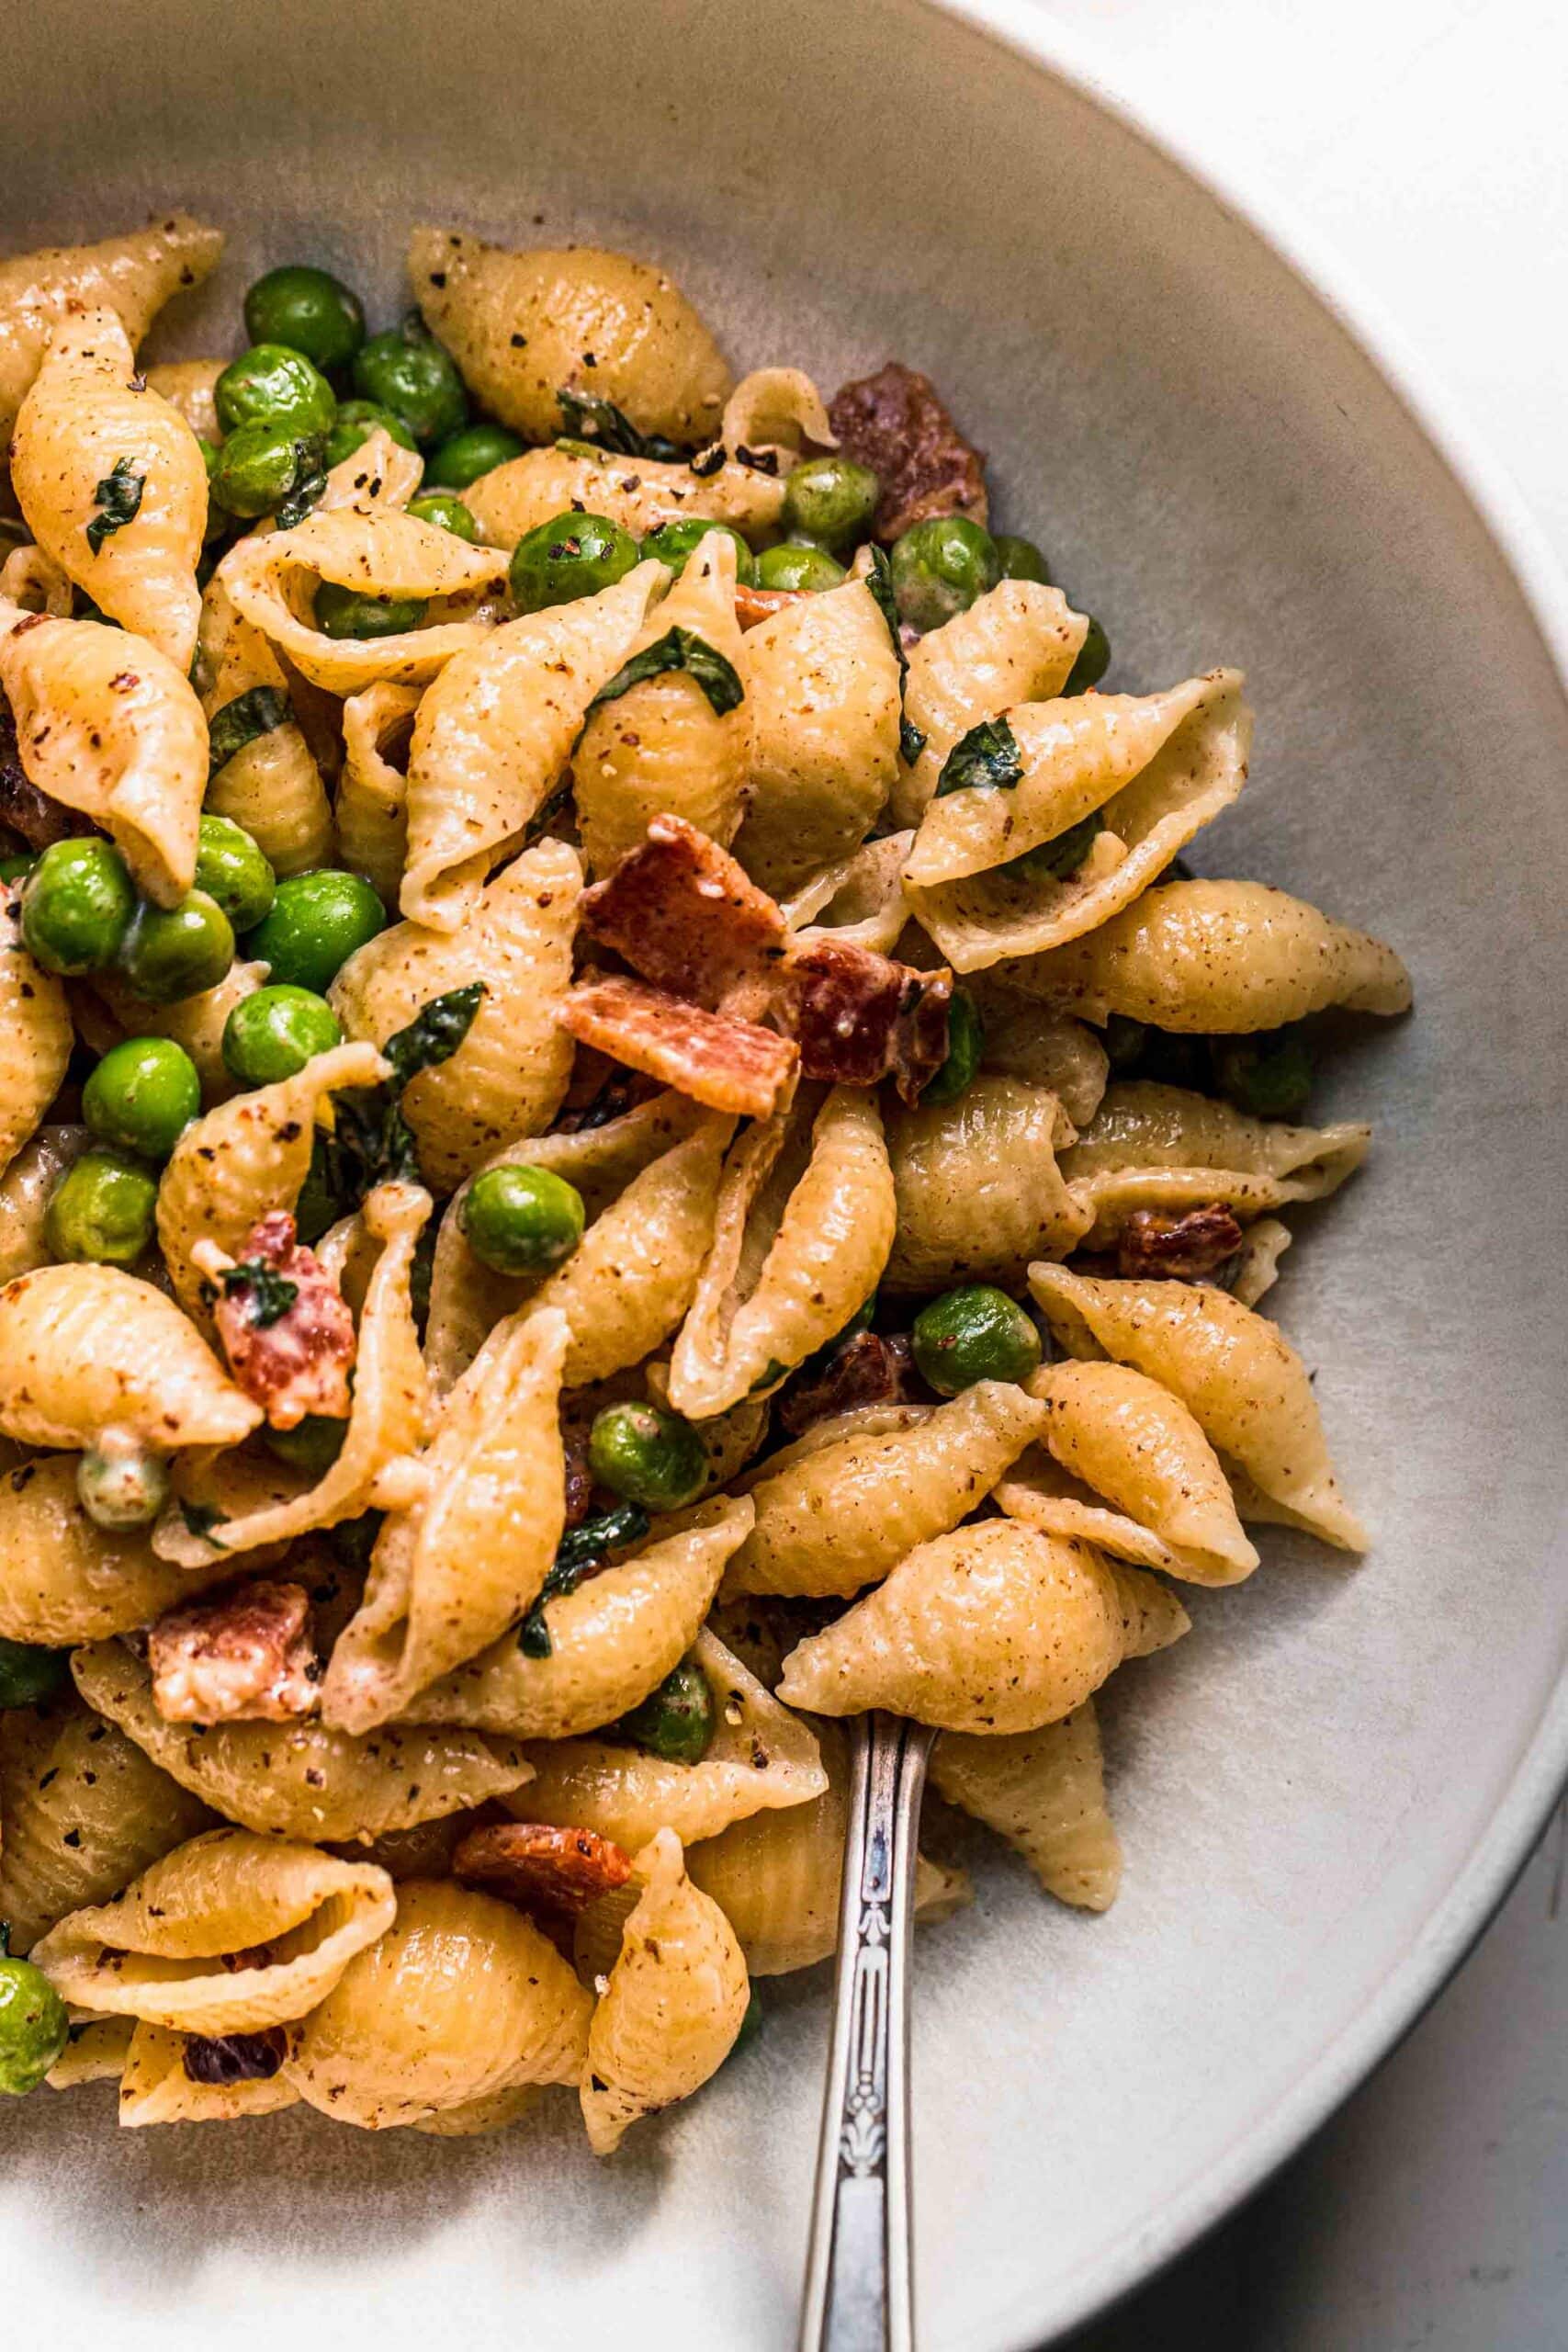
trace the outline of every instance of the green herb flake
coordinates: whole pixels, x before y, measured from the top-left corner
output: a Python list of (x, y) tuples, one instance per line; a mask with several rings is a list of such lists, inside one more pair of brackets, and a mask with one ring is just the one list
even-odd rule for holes
[(292, 717), (288, 696), (280, 688), (259, 684), (220, 707), (209, 722), (209, 777), (214, 775), (247, 745), (287, 722)]
[(1012, 730), (1004, 717), (983, 721), (962, 737), (946, 760), (940, 775), (935, 797), (971, 788), (1015, 788), (1024, 774), (1022, 759)]
[(390, 1080), (374, 1087), (346, 1090), (334, 1097), (334, 1128), (323, 1139), (323, 1162), (330, 1192), (346, 1204), (358, 1204), (380, 1182), (422, 1182), (415, 1139), (398, 1099), (415, 1076), (447, 1060), (464, 1042), (486, 991), (486, 983), (476, 980), (426, 1001), (412, 1023), (390, 1037), (381, 1050), (393, 1070)]
[(552, 1655), (552, 1640), (544, 1611), (547, 1601), (570, 1594), (614, 1551), (625, 1548), (647, 1536), (650, 1523), (647, 1513), (638, 1505), (627, 1504), (587, 1520), (563, 1535), (540, 1592), (520, 1624), (518, 1639), (523, 1655), (540, 1659)]
[(189, 1533), (219, 1549), (226, 1548), (215, 1530), (229, 1523), (224, 1514), (214, 1507), (181, 1498), (178, 1506), (181, 1517)]
[(1050, 877), (1064, 879), (1077, 873), (1088, 857), (1102, 827), (1100, 814), (1097, 810), (1053, 839), (1021, 854), (1003, 866), (1000, 871), (1029, 882)]
[(557, 392), (565, 434), (609, 454), (657, 462), (680, 461), (686, 453), (666, 436), (643, 435), (624, 413), (606, 399), (561, 388)]
[(252, 1320), (257, 1328), (268, 1329), (286, 1315), (298, 1299), (299, 1286), (261, 1261), (241, 1261), (224, 1271), (222, 1283), (225, 1296), (247, 1294), (253, 1306)]
[(927, 735), (905, 716), (901, 715), (899, 730), (900, 754), (906, 765), (913, 767), (925, 748), (928, 740)]
[(136, 472), (130, 458), (121, 458), (115, 463), (109, 474), (96, 484), (94, 495), (98, 510), (85, 526), (85, 537), (94, 555), (98, 555), (106, 538), (133, 520), (138, 514), (145, 485), (146, 475)]
[(619, 698), (637, 685), (666, 673), (685, 672), (698, 684), (716, 714), (722, 717), (738, 707), (744, 698), (744, 686), (733, 665), (695, 632), (677, 625), (653, 643), (633, 655), (592, 698), (583, 725), (597, 708)]
[(277, 505), (274, 518), (278, 527), (287, 530), (301, 523), (316, 505), (326, 487), (327, 474), (324, 462), (324, 440), (319, 436), (299, 438), (294, 442), (295, 468), (293, 485)]

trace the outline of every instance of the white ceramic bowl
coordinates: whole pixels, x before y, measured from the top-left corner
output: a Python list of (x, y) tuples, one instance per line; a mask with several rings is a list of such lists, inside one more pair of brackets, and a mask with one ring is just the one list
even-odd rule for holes
[[(518, 240), (594, 236), (668, 261), (743, 362), (799, 361), (829, 385), (892, 354), (931, 369), (990, 457), (1003, 521), (1041, 538), (1063, 580), (1109, 624), (1118, 684), (1159, 684), (1224, 659), (1247, 666), (1260, 719), (1253, 786), (1201, 851), (1203, 867), (1269, 877), (1394, 939), (1416, 971), (1418, 1016), (1347, 1055), (1329, 1098), (1379, 1122), (1370, 1168), (1300, 1234), (1273, 1306), (1312, 1364), (1336, 1453), (1378, 1542), (1361, 1570), (1277, 1536), (1253, 1585), (1196, 1599), (1190, 1640), (1116, 1677), (1104, 1706), (1127, 1888), (1101, 1922), (1055, 1910), (1005, 1860), (984, 1864), (976, 1909), (921, 1945), (915, 2030), (920, 2290), (928, 2352), (1012, 2352), (1050, 2340), (1172, 2254), (1285, 2155), (1393, 2040), (1450, 1969), (1506, 1885), (1568, 1760), (1564, 1581), (1548, 1561), (1568, 1451), (1561, 1021), (1568, 1000), (1568, 724), (1559, 680), (1564, 606), (1499, 499), (1323, 271), (1317, 285), (1238, 209), (1052, 60), (1056, 36), (1024, 9), (615, 0), (572, 12), (509, 0), (457, 7), (50, 1), (7, 25), (12, 127), (0, 153), (6, 245), (92, 233), (177, 201), (231, 227), (231, 259), (178, 341), (192, 351), (239, 334), (238, 294), (261, 264), (307, 254), (339, 267), (394, 316), (405, 228), (423, 217)], [(484, 2143), (367, 2138), (297, 2116), (220, 2130), (115, 2135), (107, 2095), (43, 2096), (4, 2119), (0, 2247), (12, 2325), (135, 2351), (469, 2342), (776, 2352), (792, 2342), (823, 2039), (823, 1985), (785, 1985), (758, 2052), (607, 2169), (592, 2165), (571, 2120)]]

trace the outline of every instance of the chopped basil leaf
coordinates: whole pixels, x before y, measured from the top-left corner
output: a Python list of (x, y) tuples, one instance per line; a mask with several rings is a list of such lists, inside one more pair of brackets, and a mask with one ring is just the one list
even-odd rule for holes
[(679, 461), (685, 453), (666, 436), (643, 435), (624, 413), (605, 399), (560, 388), (557, 394), (566, 434), (615, 455), (653, 461)]
[(288, 529), (302, 522), (317, 503), (325, 488), (327, 477), (324, 462), (324, 441), (319, 436), (297, 439), (294, 444), (295, 469), (292, 486), (275, 510), (275, 520), (279, 528)]
[(345, 1204), (358, 1204), (378, 1183), (389, 1181), (414, 1182), (422, 1182), (414, 1136), (400, 1106), (400, 1092), (416, 1075), (448, 1059), (463, 1043), (487, 989), (484, 982), (471, 982), (429, 1001), (411, 1023), (389, 1039), (382, 1052), (393, 1069), (391, 1079), (375, 1087), (349, 1089), (334, 1096), (334, 1131), (322, 1138), (324, 1166), (330, 1191)]
[(612, 1552), (641, 1540), (649, 1532), (649, 1518), (638, 1505), (627, 1504), (585, 1521), (563, 1535), (540, 1592), (519, 1628), (519, 1645), (525, 1655), (537, 1659), (551, 1656), (553, 1645), (543, 1608), (548, 1600), (568, 1595)]
[(214, 1507), (182, 1499), (178, 1502), (180, 1513), (188, 1532), (220, 1549), (224, 1548), (221, 1540), (214, 1531), (228, 1523), (225, 1515)]
[(475, 981), (448, 991), (426, 1002), (410, 1023), (389, 1038), (382, 1051), (392, 1070), (392, 1084), (400, 1091), (416, 1075), (450, 1058), (464, 1042), (487, 989), (483, 981)]
[(928, 737), (906, 717), (900, 716), (900, 754), (906, 765), (913, 766), (925, 748)]
[(770, 1359), (769, 1363), (752, 1384), (747, 1392), (749, 1396), (755, 1396), (773, 1386), (786, 1376), (789, 1367), (775, 1359)]
[(1023, 763), (1016, 741), (1005, 717), (983, 721), (961, 738), (942, 767), (934, 797), (942, 797), (967, 788), (1013, 788), (1022, 780)]
[(730, 662), (694, 631), (678, 626), (631, 657), (593, 697), (588, 707), (588, 714), (626, 694), (633, 687), (664, 673), (682, 671), (694, 677), (716, 715), (722, 716), (737, 707), (745, 696), (741, 679)]
[(145, 484), (145, 475), (135, 472), (130, 458), (121, 458), (115, 463), (109, 475), (95, 484), (94, 497), (99, 510), (85, 526), (85, 537), (95, 556), (101, 550), (105, 539), (134, 519), (140, 508)]
[(261, 1261), (240, 1261), (223, 1272), (222, 1284), (225, 1296), (247, 1292), (254, 1306), (253, 1321), (259, 1328), (267, 1329), (287, 1314), (299, 1296), (299, 1285)]
[(280, 688), (259, 684), (220, 707), (209, 722), (209, 775), (215, 775), (247, 744), (285, 723), (291, 716), (288, 696)]
[(888, 556), (880, 546), (871, 547), (871, 567), (864, 582), (884, 617), (897, 661), (900, 705), (900, 754), (906, 765), (912, 767), (926, 745), (927, 735), (904, 715), (904, 698), (908, 684), (908, 663), (902, 636)]
[(1035, 846), (1008, 862), (1000, 871), (1029, 880), (1051, 877), (1065, 878), (1076, 873), (1089, 855), (1102, 827), (1100, 815), (1097, 810), (1054, 839)]

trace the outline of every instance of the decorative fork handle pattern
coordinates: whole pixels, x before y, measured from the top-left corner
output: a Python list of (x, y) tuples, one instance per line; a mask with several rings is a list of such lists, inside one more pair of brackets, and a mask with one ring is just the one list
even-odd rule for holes
[(852, 1777), (840, 1898), (838, 1973), (800, 2336), (800, 2352), (913, 2352), (908, 2125), (908, 1962), (920, 1798), (932, 1735), (925, 1727), (878, 1712), (852, 1721)]

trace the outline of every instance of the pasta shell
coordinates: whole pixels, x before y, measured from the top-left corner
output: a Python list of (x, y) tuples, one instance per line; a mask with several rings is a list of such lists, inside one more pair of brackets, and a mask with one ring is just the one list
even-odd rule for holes
[(697, 518), (728, 521), (749, 538), (757, 539), (777, 525), (782, 512), (784, 484), (782, 476), (730, 459), (701, 476), (686, 464), (641, 458), (631, 460), (574, 446), (531, 449), (479, 478), (463, 494), (486, 544), (510, 551), (526, 533), (568, 513), (587, 511), (606, 517), (639, 538), (663, 522)]
[(1222, 1458), (1233, 1457), (1259, 1489), (1325, 1540), (1354, 1552), (1366, 1549), (1367, 1538), (1338, 1487), (1306, 1370), (1276, 1326), (1213, 1285), (1153, 1281), (1104, 1281), (1080, 1276), (1056, 1266), (1031, 1267), (1030, 1284), (1060, 1344), (1077, 1356), (1106, 1354), (1147, 1374), (1180, 1399)]
[(1005, 973), (973, 976), (969, 985), (982, 1016), (984, 1034), (981, 1069), (987, 1074), (1010, 1078), (1055, 1092), (1068, 1119), (1080, 1135), (1095, 1117), (1108, 1088), (1109, 1061), (1099, 1035), (1084, 1023), (1018, 996), (1005, 986)]
[(14, 713), (24, 769), (34, 786), (109, 831), (140, 888), (163, 906), (175, 905), (191, 888), (209, 757), (207, 730), (198, 699), (181, 670), (154, 646), (97, 623), (28, 616), (0, 615), (0, 684)]
[(760, 1592), (799, 1597), (848, 1597), (884, 1577), (915, 1546), (952, 1529), (977, 1507), (990, 1488), (1046, 1424), (1046, 1410), (1019, 1386), (985, 1379), (910, 1428), (880, 1434), (847, 1435), (834, 1442), (773, 1454), (750, 1486), (757, 1522), (726, 1573), (725, 1593)]
[(615, 1720), (634, 1707), (663, 1680), (696, 1642), (728, 1559), (752, 1522), (752, 1506), (747, 1498), (720, 1498), (698, 1508), (685, 1525), (659, 1536), (639, 1552), (597, 1572), (576, 1591), (551, 1599), (545, 1611), (551, 1645), (547, 1657), (528, 1657), (513, 1633), (420, 1693), (413, 1703), (422, 1722), (463, 1724), (536, 1740), (568, 1741)]
[(211, 989), (161, 1007), (143, 1003), (107, 974), (95, 976), (95, 991), (128, 1036), (155, 1035), (170, 1038), (192, 1057), (201, 1081), (204, 1105), (209, 1108), (230, 1099), (237, 1089), (222, 1057), (221, 1040), (229, 1015), (235, 1006), (264, 985), (269, 969), (267, 964), (236, 958), (222, 979)]
[(1041, 1252), (1066, 1255), (1088, 1227), (1089, 1213), (1073, 1198), (1056, 1159), (1075, 1133), (1055, 1094), (1010, 1078), (981, 1076), (953, 1102), (892, 1110), (886, 1137), (897, 1203), (897, 1231), (885, 1278), (890, 1290), (929, 1292), (960, 1282), (989, 1281), (1016, 1285), (1032, 1257)]
[(195, 2081), (186, 2070), (187, 2036), (161, 2026), (139, 2021), (131, 2034), (124, 2060), (118, 2099), (118, 2121), (122, 2128), (141, 2128), (161, 2124), (234, 2120), (280, 2111), (298, 2103), (299, 2094), (281, 2074), (221, 2086)]
[(472, 917), (455, 937), (406, 921), (383, 931), (349, 958), (332, 985), (329, 998), (348, 1036), (383, 1044), (434, 996), (479, 980), (486, 990), (463, 1042), (447, 1060), (417, 1075), (404, 1091), (400, 1105), (416, 1139), (422, 1166), (435, 1191), (447, 1192), (479, 1167), (504, 1140), (547, 1127), (566, 1094), (573, 1046), (555, 1018), (569, 990), (581, 869), (575, 850), (550, 838), (524, 852), (485, 885)]
[[(726, 846), (737, 832), (744, 809), (750, 718), (744, 700), (722, 713), (714, 708), (702, 684), (685, 671), (670, 671), (635, 684), (590, 716), (571, 757), (575, 803), (587, 861), (595, 876), (605, 874), (623, 854), (643, 842), (650, 821), (673, 813)], [(679, 628), (694, 634), (739, 674), (742, 639), (734, 611), (736, 551), (728, 535), (711, 532), (699, 541), (665, 600), (649, 614), (628, 649), (628, 660)]]
[(709, 1748), (700, 1763), (682, 1764), (613, 1740), (577, 1738), (528, 1749), (537, 1775), (515, 1807), (518, 1818), (591, 1828), (631, 1851), (661, 1826), (671, 1827), (685, 1844), (711, 1837), (753, 1813), (808, 1804), (828, 1786), (815, 1736), (768, 1692), (709, 1631), (701, 1633), (691, 1654), (713, 1692), (716, 1728)]
[[(132, 346), (114, 310), (103, 307), (69, 313), (58, 322), (16, 420), (11, 445), (12, 483), (33, 537), (105, 614), (152, 645), (184, 674), (196, 650), (201, 596), (195, 575), (208, 512), (207, 473), (199, 444), (183, 417), (136, 375)], [(139, 482), (133, 511), (124, 515), (104, 486), (110, 479)]]
[(97, 1525), (83, 1510), (76, 1492), (77, 1456), (63, 1453), (29, 1462), (0, 1479), (0, 1639), (58, 1647), (100, 1639), (147, 1624), (188, 1596), (205, 1581), (158, 1558), (146, 1530), (112, 1531)]
[(6, 1076), (0, 1105), (0, 1170), (7, 1169), (31, 1138), (63, 1081), (74, 1040), (65, 990), (58, 978), (43, 970), (21, 944), (16, 901), (8, 891), (0, 899), (0, 1063)]
[(0, 433), (7, 438), (54, 327), (72, 311), (111, 305), (132, 345), (139, 344), (164, 302), (179, 289), (201, 283), (214, 268), (224, 243), (222, 233), (179, 212), (163, 216), (157, 222), (89, 244), (43, 249), (0, 261)]
[(70, 2041), (46, 2079), (52, 2089), (66, 2089), (101, 2079), (120, 2079), (136, 2030), (136, 2021), (128, 2018), (98, 2018), (72, 2025)]
[(801, 455), (808, 444), (823, 450), (839, 447), (826, 406), (812, 379), (799, 368), (771, 367), (753, 370), (738, 382), (724, 405), (718, 435), (726, 451)]
[(475, 915), (491, 866), (520, 847), (566, 770), (593, 696), (624, 662), (638, 637), (648, 608), (668, 579), (665, 568), (650, 560), (597, 595), (545, 609), (507, 624), (450, 662), (423, 695), (414, 727), (406, 785), (408, 865), (400, 898), (403, 914), (443, 933), (456, 932)]
[(425, 318), (483, 405), (526, 439), (543, 441), (571, 428), (558, 396), (562, 387), (590, 392), (619, 408), (640, 431), (688, 443), (711, 437), (731, 384), (730, 373), (703, 320), (664, 270), (618, 253), (587, 246), (513, 252), (457, 232), (422, 226), (410, 238), (407, 270)]
[(423, 689), (380, 683), (349, 697), (343, 705), (344, 763), (334, 809), (340, 853), (345, 867), (369, 880), (387, 907), (395, 910), (407, 858), (408, 823), (408, 758), (413, 718), (422, 699)]
[(0, 1718), (0, 1917), (8, 1922), (13, 1950), (24, 1953), (69, 1913), (108, 1901), (143, 1870), (210, 1824), (212, 1816), (200, 1801), (178, 1786), (117, 1727), (74, 1703), (27, 1725), (17, 1713)]
[(80, 1450), (91, 1445), (106, 1429), (126, 1430), (161, 1451), (235, 1444), (259, 1423), (262, 1410), (231, 1382), (196, 1329), (161, 1290), (117, 1269), (96, 1263), (67, 1263), (36, 1269), (0, 1289), (0, 1430), (28, 1444)]
[(797, 888), (818, 868), (850, 855), (870, 832), (887, 800), (897, 775), (900, 707), (898, 663), (883, 615), (862, 579), (852, 579), (826, 593), (806, 597), (748, 631), (740, 641), (740, 666), (747, 695), (750, 801), (736, 851), (749, 876), (777, 898)]
[(1098, 1023), (1115, 1012), (1177, 1033), (1243, 1034), (1276, 1028), (1331, 1006), (1390, 1016), (1408, 1011), (1413, 997), (1409, 977), (1394, 951), (1277, 889), (1251, 881), (1190, 880), (1160, 885), (1082, 939), (1008, 966), (1008, 981), (1029, 995), (1073, 1007)]
[(86, 2009), (130, 2015), (173, 2029), (213, 2036), (255, 2031), (303, 2015), (329, 1993), (354, 1955), (376, 1940), (393, 1917), (396, 1899), (390, 1880), (374, 1866), (340, 1861), (308, 1847), (223, 1826), (203, 1834), (156, 1861), (110, 1903), (72, 1913), (34, 1947), (33, 1960), (66, 2001)]
[(687, 1879), (679, 1838), (662, 1827), (634, 1861), (643, 1890), (626, 1923), (620, 1951), (592, 2021), (580, 2098), (591, 2145), (599, 2156), (614, 2153), (632, 2123), (694, 2093), (729, 2056), (745, 2017), (750, 1984), (739, 1945), (720, 1907)]
[(80, 1649), (72, 1659), (74, 1679), (88, 1703), (114, 1722), (178, 1783), (231, 1819), (264, 1836), (360, 1843), (478, 1805), (525, 1783), (532, 1773), (518, 1746), (459, 1730), (386, 1727), (360, 1739), (307, 1718), (288, 1724), (241, 1721), (209, 1727), (168, 1724), (152, 1707), (149, 1670), (116, 1643)]
[(1083, 1246), (1107, 1249), (1134, 1212), (1145, 1208), (1175, 1213), (1220, 1201), (1241, 1219), (1295, 1202), (1321, 1199), (1336, 1191), (1362, 1161), (1371, 1136), (1369, 1125), (1346, 1124), (1319, 1130), (1252, 1118), (1231, 1105), (1179, 1089), (1139, 1080), (1111, 1087), (1089, 1127), (1062, 1157), (1061, 1168), (1075, 1199), (1093, 1211), (1094, 1221)]
[(423, 2120), (434, 2113), (466, 2108), (505, 2086), (576, 2080), (585, 2052), (592, 2004), (570, 1968), (532, 1921), (491, 1896), (446, 1882), (410, 1880), (397, 1889), (397, 1918), (377, 1943), (352, 1962), (329, 1996), (293, 2034), (286, 2073), (304, 2098), (334, 2120), (373, 2130)]
[(1106, 1804), (1101, 1742), (1093, 1701), (1089, 1699), (1065, 1719), (1034, 1731), (996, 1737), (944, 1732), (934, 1745), (930, 1764), (931, 1781), (941, 1795), (994, 1829), (1022, 1856), (1046, 1890), (1063, 1901), (1099, 1913), (1115, 1900), (1122, 1875), (1122, 1849)]
[(1033, 1730), (1070, 1713), (1124, 1658), (1164, 1646), (1189, 1628), (1181, 1604), (1151, 1577), (1104, 1559), (1089, 1546), (1051, 1538), (1007, 1520), (990, 1520), (940, 1536), (908, 1555), (890, 1577), (822, 1632), (804, 1640), (787, 1658), (779, 1695), (786, 1703), (836, 1716), (880, 1706), (945, 1730), (999, 1734)]
[(39, 1128), (10, 1162), (0, 1181), (0, 1285), (49, 1262), (51, 1255), (44, 1238), (44, 1224), (50, 1199), (62, 1174), (94, 1140), (85, 1126), (51, 1125)]
[(223, 358), (196, 358), (162, 362), (144, 370), (148, 386), (180, 414), (196, 435), (216, 445), (225, 436), (216, 408), (216, 383), (228, 364)]
[(973, 605), (922, 637), (911, 650), (905, 695), (905, 713), (925, 741), (912, 766), (902, 763), (893, 798), (894, 820), (900, 826), (918, 826), (931, 801), (945, 761), (965, 732), (1019, 705), (1047, 702), (1061, 693), (1089, 629), (1087, 617), (1072, 611), (1059, 590), (1031, 582), (1005, 581), (976, 600)]
[[(882, 954), (892, 954), (906, 932), (908, 912), (901, 871), (913, 836), (906, 832), (879, 837), (848, 856), (818, 870), (783, 902), (788, 926), (805, 940), (825, 935)], [(924, 947), (923, 936), (916, 932), (910, 939)]]

